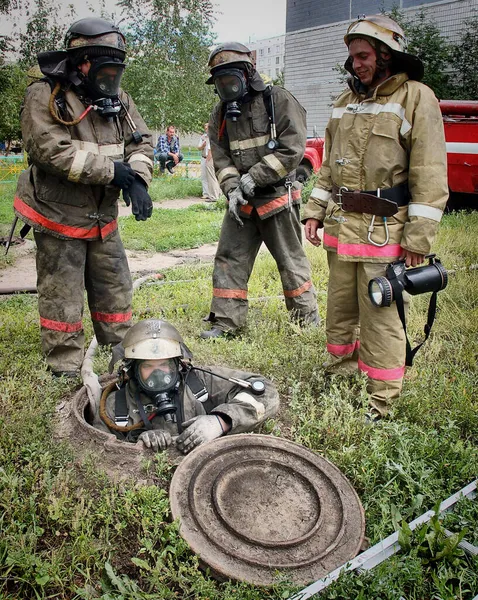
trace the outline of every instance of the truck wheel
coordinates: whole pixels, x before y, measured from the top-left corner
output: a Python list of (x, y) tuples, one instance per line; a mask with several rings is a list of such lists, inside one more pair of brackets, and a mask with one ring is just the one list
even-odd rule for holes
[(301, 164), (297, 167), (296, 172), (296, 180), (302, 183), (305, 183), (312, 173), (312, 170), (310, 166), (306, 164)]

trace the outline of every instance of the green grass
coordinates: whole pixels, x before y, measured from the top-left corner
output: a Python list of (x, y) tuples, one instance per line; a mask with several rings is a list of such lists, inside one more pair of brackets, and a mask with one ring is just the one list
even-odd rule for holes
[(207, 243), (215, 242), (219, 239), (220, 229), (224, 214), (223, 206), (215, 203), (194, 205), (186, 209), (154, 209), (152, 217), (145, 222), (138, 222), (131, 216), (119, 219), (119, 228), (125, 248), (132, 250), (143, 250), (159, 252), (182, 248), (195, 248)]
[[(330, 459), (345, 473), (359, 494), (365, 510), (367, 532), (371, 545), (478, 477), (478, 371), (478, 272), (459, 269), (478, 263), (478, 213), (445, 215), (435, 248), (446, 267), (458, 269), (438, 298), (439, 310), (431, 336), (407, 373), (402, 397), (396, 402), (391, 419), (372, 427), (364, 424), (366, 405), (365, 379), (358, 375), (351, 378), (325, 377), (320, 365), (326, 359), (324, 327), (302, 330), (290, 321), (280, 298), (281, 286), (274, 262), (268, 255), (258, 258), (249, 286), (250, 310), (247, 327), (239, 338), (208, 343), (198, 339), (211, 297), (211, 265), (168, 269), (165, 282), (143, 287), (135, 293), (133, 305), (134, 318), (163, 317), (179, 327), (199, 364), (226, 364), (263, 373), (274, 380), (281, 394), (281, 415), (267, 425), (266, 431), (298, 442)], [(293, 589), (285, 583), (266, 590), (243, 584), (217, 582), (199, 569), (198, 561), (178, 535), (177, 526), (171, 523), (166, 489), (174, 471), (163, 456), (155, 457), (145, 468), (157, 485), (137, 487), (135, 480), (116, 484), (108, 481), (95, 457), (79, 465), (68, 443), (60, 445), (52, 440), (52, 421), (56, 405), (74, 391), (74, 384), (51, 378), (41, 354), (36, 296), (0, 297), (0, 599), (35, 598), (169, 599), (250, 600), (288, 597)], [(454, 554), (432, 564), (422, 555), (418, 543), (365, 575), (345, 575), (320, 597), (331, 599), (471, 599), (478, 589), (478, 563)], [(130, 217), (121, 220), (125, 244), (146, 243), (150, 250), (170, 232), (168, 247), (205, 218), (201, 238), (219, 226), (222, 210), (155, 211), (155, 218), (139, 225)], [(457, 532), (466, 527), (468, 541), (478, 544), (477, 502), (467, 502), (445, 520), (446, 527)], [(325, 316), (327, 269), (324, 250), (308, 247), (321, 315)], [(420, 340), (425, 322), (428, 296), (414, 297), (408, 326), (411, 340)], [(106, 372), (109, 354), (101, 350), (96, 360), (96, 372)], [(9, 221), (8, 209), (0, 203), (0, 222)], [(85, 315), (86, 335), (92, 337), (91, 323)]]
[(187, 179), (174, 176), (172, 177), (164, 175), (154, 179), (151, 184), (149, 190), (153, 202), (160, 202), (165, 200), (178, 199), (192, 197), (201, 197), (202, 191), (201, 181), (198, 179)]

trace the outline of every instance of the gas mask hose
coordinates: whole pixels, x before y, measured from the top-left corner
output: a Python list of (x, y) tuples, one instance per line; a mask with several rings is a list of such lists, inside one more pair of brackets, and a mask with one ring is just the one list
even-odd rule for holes
[(49, 102), (49, 107), (50, 113), (54, 120), (58, 123), (62, 125), (69, 126), (74, 126), (80, 123), (86, 116), (94, 107), (93, 105), (88, 106), (84, 112), (76, 119), (69, 122), (65, 121), (59, 117), (55, 108), (55, 100), (57, 96), (61, 89), (61, 83), (57, 82), (51, 94)]

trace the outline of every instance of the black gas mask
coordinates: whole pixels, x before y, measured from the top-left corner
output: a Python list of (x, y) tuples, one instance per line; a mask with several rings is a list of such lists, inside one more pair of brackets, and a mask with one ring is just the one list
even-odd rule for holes
[[(166, 421), (176, 421), (176, 414), (178, 407), (174, 400), (175, 394), (179, 386), (180, 381), (179, 372), (179, 360), (172, 358), (161, 361), (161, 365), (151, 369), (146, 367), (149, 361), (145, 360), (137, 360), (134, 371), (136, 379), (142, 392), (151, 398), (155, 408), (154, 412), (158, 415), (164, 417)], [(145, 370), (147, 374), (145, 377)]]
[(243, 70), (235, 68), (229, 69), (222, 69), (214, 76), (214, 83), (216, 91), (220, 98), (226, 105), (226, 110), (225, 114), (226, 118), (236, 121), (241, 114), (239, 101), (248, 93), (248, 85), (246, 75)]
[(121, 108), (121, 104), (118, 96), (119, 92), (121, 79), (125, 68), (125, 64), (120, 59), (106, 56), (90, 58), (91, 65), (88, 73), (83, 80), (83, 86), (85, 91), (93, 102), (98, 113), (106, 119), (110, 119), (120, 112)]

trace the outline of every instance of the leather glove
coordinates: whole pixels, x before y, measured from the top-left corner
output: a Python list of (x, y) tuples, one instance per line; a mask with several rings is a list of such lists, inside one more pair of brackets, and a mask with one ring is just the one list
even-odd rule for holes
[(244, 224), (242, 220), (239, 215), (239, 209), (238, 205), (245, 206), (248, 202), (243, 196), (241, 188), (237, 187), (228, 193), (229, 207), (228, 211), (231, 218), (237, 223), (239, 227), (243, 227)]
[(152, 448), (156, 452), (164, 450), (171, 445), (172, 441), (172, 437), (168, 431), (158, 430), (147, 430), (140, 434), (138, 438), (138, 442), (142, 441), (146, 448)]
[(137, 221), (144, 221), (151, 217), (153, 208), (152, 200), (147, 191), (144, 182), (138, 177), (136, 177), (131, 185), (128, 189), (123, 189), (123, 198), (127, 206), (132, 205), (132, 213)]
[(201, 444), (211, 441), (223, 435), (224, 431), (217, 415), (202, 415), (193, 418), (183, 423), (182, 426), (185, 430), (181, 434), (176, 440), (176, 445), (179, 450), (186, 454)]
[(135, 179), (136, 173), (129, 164), (119, 161), (114, 161), (114, 176), (111, 184), (121, 188), (122, 190), (129, 188)]
[(254, 197), (256, 184), (254, 180), (250, 174), (246, 173), (247, 174), (242, 175), (240, 181), (240, 187), (246, 197), (250, 198)]

